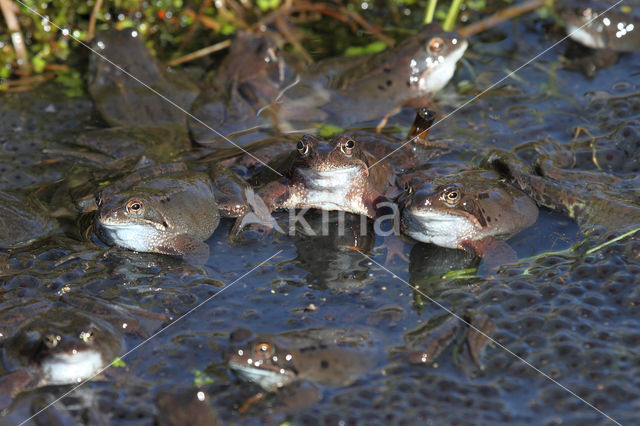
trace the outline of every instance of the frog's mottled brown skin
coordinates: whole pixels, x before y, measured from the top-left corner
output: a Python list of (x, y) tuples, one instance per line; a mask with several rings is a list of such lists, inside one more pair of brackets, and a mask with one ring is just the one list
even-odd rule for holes
[(105, 190), (97, 197), (98, 209), (96, 220), (100, 232), (109, 242), (121, 247), (137, 251), (178, 255), (198, 261), (206, 261), (210, 248), (203, 242), (210, 237), (218, 225), (220, 214), (215, 200), (213, 184), (207, 174), (187, 171), (182, 173), (174, 173), (139, 181), (128, 187), (112, 191)]
[[(88, 87), (95, 104), (103, 119), (111, 126), (156, 126), (173, 125), (186, 126), (186, 114), (174, 105), (159, 98), (157, 92), (161, 94), (183, 109), (188, 111), (199, 91), (197, 87), (186, 78), (158, 63), (145, 46), (138, 31), (132, 28), (120, 30), (111, 30), (99, 32), (92, 42), (93, 49), (100, 54), (95, 53), (90, 57)], [(154, 89), (157, 93), (143, 86), (140, 81)], [(134, 76), (135, 79), (125, 74), (123, 70)]]
[(458, 34), (444, 31), (436, 24), (426, 25), (418, 34), (404, 40), (394, 47), (377, 54), (337, 58), (320, 62), (301, 74), (300, 82), (286, 90), (276, 106), (281, 128), (287, 129), (292, 123), (325, 122), (346, 127), (358, 122), (381, 119), (402, 105), (415, 101), (424, 106), (426, 96), (439, 90), (446, 85), (453, 75), (457, 62), (462, 57), (468, 42)]
[(284, 178), (268, 185), (258, 193), (270, 210), (302, 208), (315, 208), (329, 210), (341, 210), (370, 217), (377, 217), (376, 207), (379, 202), (385, 200), (384, 194), (394, 181), (393, 171), (384, 162), (371, 167), (378, 160), (362, 148), (358, 141), (344, 135), (336, 137), (332, 143), (323, 142), (310, 135), (306, 135), (298, 141), (295, 152), (290, 154), (283, 169)]
[(419, 241), (436, 244), (443, 247), (468, 249), (484, 257), (488, 252), (499, 253), (501, 245), (495, 239), (507, 239), (536, 222), (538, 210), (534, 202), (522, 192), (500, 181), (485, 171), (466, 171), (456, 174), (426, 181), (419, 175), (413, 180), (401, 202), (402, 215), (401, 228), (404, 233)]
[(581, 182), (558, 182), (548, 177), (538, 175), (528, 166), (511, 153), (499, 150), (493, 150), (487, 158), (486, 163), (500, 174), (509, 180), (536, 201), (538, 204), (564, 214), (575, 220), (585, 233), (593, 226), (602, 226), (620, 231), (633, 227), (637, 227), (640, 223), (640, 208), (613, 196), (609, 197), (596, 191), (585, 197), (584, 189), (580, 187)]
[(562, 0), (554, 4), (561, 17), (566, 21), (567, 32), (573, 39), (584, 45), (593, 49), (605, 49), (618, 52), (632, 52), (640, 50), (640, 2), (636, 0), (628, 0), (608, 10), (616, 1), (576, 0)]

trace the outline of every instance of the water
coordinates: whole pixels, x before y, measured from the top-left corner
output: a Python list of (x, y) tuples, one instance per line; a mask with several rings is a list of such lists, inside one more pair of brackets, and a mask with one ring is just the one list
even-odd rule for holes
[[(387, 266), (399, 279), (356, 252), (339, 246), (354, 245), (354, 240), (271, 233), (231, 244), (226, 237), (233, 223), (225, 220), (208, 243), (212, 254), (205, 267), (196, 267), (165, 256), (133, 253), (107, 247), (91, 236), (90, 215), (78, 220), (71, 215), (62, 218), (63, 232), (25, 248), (0, 253), (1, 301), (41, 300), (66, 303), (65, 297), (84, 296), (136, 309), (143, 324), (151, 313), (160, 323), (174, 324), (124, 358), (125, 367), (110, 368), (101, 380), (88, 383), (53, 405), (58, 415), (80, 423), (153, 424), (157, 411), (155, 398), (161, 391), (178, 393), (193, 386), (198, 377), (208, 376), (202, 388), (223, 422), (255, 424), (261, 421), (313, 424), (475, 424), (480, 423), (607, 424), (605, 417), (498, 346), (488, 347), (483, 360), (486, 369), (471, 377), (455, 365), (452, 347), (443, 352), (435, 365), (376, 368), (347, 388), (322, 390), (321, 402), (290, 415), (273, 414), (269, 407), (278, 405), (278, 395), (256, 404), (245, 414), (237, 409), (259, 389), (229, 374), (224, 358), (230, 332), (240, 325), (257, 332), (275, 333), (295, 329), (330, 327), (376, 327), (388, 346), (402, 343), (402, 333), (443, 312), (429, 297), (458, 314), (475, 310), (493, 318), (495, 340), (621, 423), (632, 423), (640, 407), (640, 332), (640, 242), (635, 234), (588, 255), (566, 252), (504, 265), (498, 274), (488, 278), (440, 279), (440, 269), (428, 280), (424, 275), (438, 258), (423, 246), (405, 245), (413, 264), (396, 259)], [(597, 178), (616, 177), (605, 196), (637, 199), (639, 186), (636, 178), (640, 129), (640, 55), (624, 55), (614, 67), (599, 71), (592, 80), (559, 68), (560, 45), (432, 129), (433, 139), (452, 139), (469, 147), (460, 157), (476, 167), (490, 148), (524, 152), (532, 147), (556, 156), (558, 147), (580, 151), (592, 149), (583, 137), (572, 144), (576, 127), (583, 126), (597, 141), (598, 165), (587, 156), (573, 171), (590, 171)], [(88, 98), (65, 99), (54, 85), (32, 92), (2, 95), (0, 188), (17, 192), (55, 186), (69, 173), (64, 162), (41, 166), (42, 148), (59, 146), (89, 126), (100, 126)], [(499, 27), (506, 37), (496, 42), (471, 41), (469, 60), (441, 95), (442, 111), (451, 111), (470, 96), (457, 94), (455, 88), (468, 81), (476, 94), (558, 40), (529, 20)], [(586, 239), (582, 248), (594, 247), (617, 233), (613, 230), (583, 233), (566, 217), (543, 210), (538, 223), (509, 241), (520, 258), (566, 249)], [(43, 388), (19, 395), (4, 420), (18, 423), (71, 388), (63, 386)], [(357, 242), (376, 261), (384, 264), (383, 238)], [(133, 349), (159, 328), (149, 326), (125, 335), (127, 350)], [(411, 124), (411, 111), (393, 118), (400, 136)], [(176, 319), (215, 294), (214, 298), (176, 323)], [(422, 304), (406, 282), (420, 284)], [(246, 276), (247, 272), (269, 258), (267, 262)]]

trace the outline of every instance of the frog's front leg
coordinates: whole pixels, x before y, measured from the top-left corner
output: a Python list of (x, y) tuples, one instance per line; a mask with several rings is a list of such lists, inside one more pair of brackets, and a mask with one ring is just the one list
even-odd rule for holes
[(181, 234), (158, 245), (155, 251), (159, 253), (178, 256), (182, 257), (184, 260), (198, 264), (204, 264), (208, 260), (210, 251), (209, 246), (205, 243), (185, 234)]
[(475, 253), (482, 258), (478, 268), (478, 275), (483, 276), (493, 273), (503, 264), (513, 262), (517, 260), (517, 256), (514, 250), (505, 242), (492, 237), (486, 237), (479, 240), (468, 240), (460, 243), (460, 248)]
[(289, 187), (281, 182), (272, 182), (258, 192), (249, 187), (245, 191), (245, 198), (247, 207), (247, 211), (243, 215), (238, 217), (230, 233), (229, 239), (234, 242), (246, 226), (251, 225), (258, 227), (258, 229), (270, 230), (274, 228), (279, 229), (279, 226), (271, 214), (278, 206), (282, 205), (289, 196)]

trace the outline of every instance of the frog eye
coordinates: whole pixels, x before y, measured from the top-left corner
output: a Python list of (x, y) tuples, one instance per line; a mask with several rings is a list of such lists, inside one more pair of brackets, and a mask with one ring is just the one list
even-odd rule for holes
[(404, 191), (409, 194), (411, 194), (413, 191), (413, 186), (410, 181), (409, 181), (404, 184)]
[(44, 337), (44, 343), (47, 348), (55, 348), (61, 339), (62, 338), (58, 335), (54, 334), (49, 334)]
[(448, 187), (450, 188), (446, 188), (443, 192), (442, 198), (447, 204), (452, 205), (456, 205), (461, 197), (461, 192), (459, 188), (455, 187)]
[(272, 47), (268, 47), (270, 48), (266, 49), (266, 54), (264, 58), (265, 62), (269, 63), (270, 62), (277, 62), (279, 59), (279, 50), (276, 46), (276, 48)]
[(351, 155), (352, 151), (355, 146), (355, 141), (352, 139), (348, 139), (346, 142), (341, 145), (341, 151), (346, 155)]
[(299, 140), (296, 147), (297, 147), (298, 152), (303, 155), (307, 155), (309, 151), (309, 145), (304, 142), (301, 140)]
[(93, 342), (94, 338), (94, 332), (92, 331), (82, 331), (79, 336), (80, 340), (81, 340), (86, 343), (90, 343)]
[(444, 42), (442, 38), (438, 37), (433, 37), (429, 42), (428, 46), (428, 50), (433, 54), (437, 54), (441, 52), (444, 47)]
[(143, 204), (140, 200), (134, 199), (131, 200), (127, 202), (126, 208), (127, 212), (132, 215), (137, 216), (141, 215), (143, 211)]
[(254, 347), (254, 354), (260, 358), (265, 359), (270, 358), (273, 354), (275, 351), (274, 347), (269, 343), (265, 342), (258, 342)]

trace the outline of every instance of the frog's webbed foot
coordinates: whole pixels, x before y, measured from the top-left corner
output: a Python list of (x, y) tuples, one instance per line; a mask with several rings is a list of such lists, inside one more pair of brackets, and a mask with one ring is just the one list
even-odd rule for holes
[(464, 340), (459, 348), (458, 357), (458, 363), (467, 376), (471, 376), (475, 370), (484, 370), (484, 366), (482, 362), (483, 355), (487, 345), (490, 340), (494, 330), (495, 326), (493, 322), (487, 315), (479, 313), (472, 313), (467, 321), (470, 325)]
[[(245, 195), (247, 210), (244, 214), (238, 217), (229, 235), (229, 241), (234, 242), (238, 239), (244, 228), (250, 225), (256, 228), (260, 232), (267, 233), (273, 229), (282, 231), (275, 219), (271, 214), (274, 201), (268, 196), (265, 200), (251, 188), (249, 187), (245, 189)], [(272, 187), (277, 186), (279, 182), (274, 182), (273, 185), (268, 185), (265, 189)]]
[(405, 245), (401, 238), (394, 236), (390, 236), (384, 239), (384, 243), (377, 249), (386, 249), (386, 254), (384, 264), (386, 267), (395, 261), (396, 257), (409, 264), (409, 259), (404, 250)]
[(475, 253), (482, 257), (479, 265), (477, 274), (484, 277), (492, 275), (496, 273), (501, 265), (507, 263), (517, 261), (517, 256), (514, 250), (505, 242), (492, 237), (487, 237), (483, 239), (472, 241), (465, 241), (461, 243), (462, 248)]
[(206, 263), (209, 257), (210, 250), (207, 244), (188, 235), (183, 234), (165, 242), (157, 247), (157, 252), (170, 255), (179, 256), (188, 262), (200, 265)]
[(312, 406), (320, 400), (322, 396), (321, 392), (316, 385), (308, 381), (302, 380), (279, 389), (274, 393), (270, 393), (260, 392), (247, 400), (238, 410), (241, 413), (246, 412), (260, 402), (260, 409), (264, 414), (261, 419), (266, 423), (271, 424), (281, 424), (286, 415), (302, 411)]
[[(458, 319), (450, 316), (442, 321), (442, 317), (437, 317), (405, 333), (403, 337), (408, 344), (395, 351), (400, 353), (400, 359), (412, 364), (419, 364), (430, 365), (435, 361), (444, 349), (448, 347), (455, 340), (460, 328), (460, 324)], [(433, 322), (440, 322), (434, 326)]]

